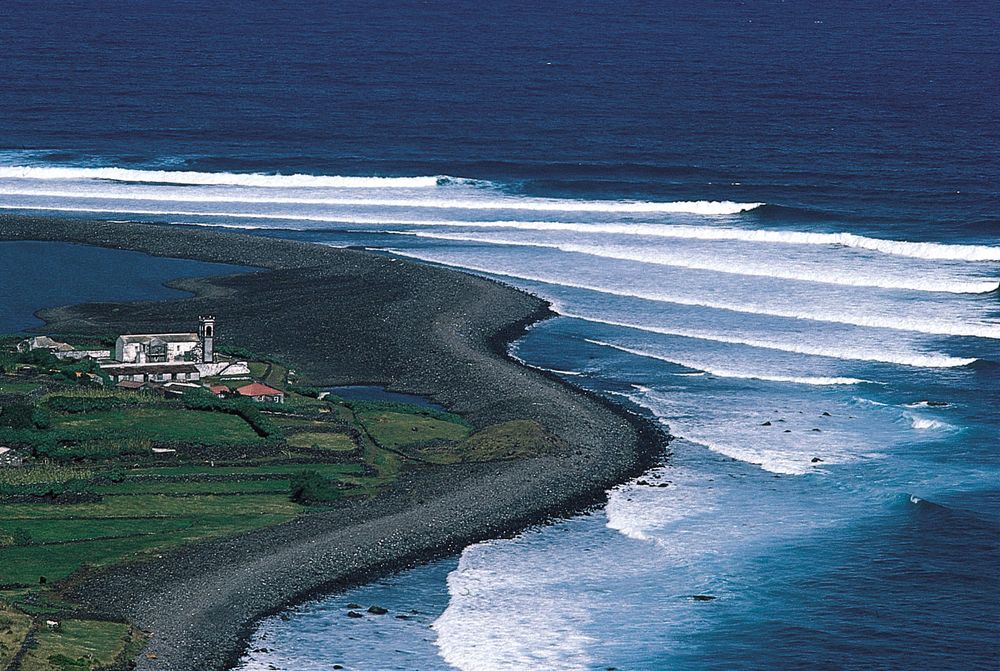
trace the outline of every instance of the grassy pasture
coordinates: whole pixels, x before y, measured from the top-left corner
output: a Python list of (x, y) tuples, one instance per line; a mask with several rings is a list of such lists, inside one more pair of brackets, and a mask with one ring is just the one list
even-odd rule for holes
[(54, 424), (55, 429), (67, 439), (72, 439), (75, 433), (91, 436), (94, 431), (99, 431), (109, 437), (125, 437), (152, 440), (160, 444), (183, 443), (206, 444), (254, 442), (260, 439), (244, 420), (235, 415), (215, 412), (205, 412), (176, 408), (136, 408), (125, 410), (110, 410), (59, 417)]
[(307, 448), (317, 448), (323, 450), (345, 452), (357, 450), (357, 447), (349, 435), (342, 433), (320, 432), (302, 432), (289, 435), (287, 439), (288, 444), (294, 447)]
[(60, 622), (59, 627), (54, 629), (39, 629), (35, 643), (27, 652), (21, 664), (22, 669), (34, 671), (88, 671), (109, 667), (138, 651), (138, 644), (141, 640), (129, 625), (122, 623), (88, 620), (68, 619)]
[(27, 635), (32, 623), (31, 618), (24, 614), (9, 610), (0, 610), (0, 669), (6, 669), (9, 663), (21, 648), (24, 640)]
[(392, 412), (365, 411), (358, 414), (358, 418), (372, 437), (380, 444), (391, 449), (398, 449), (417, 442), (440, 441), (459, 441), (465, 439), (470, 433), (469, 428), (463, 424), (420, 415)]

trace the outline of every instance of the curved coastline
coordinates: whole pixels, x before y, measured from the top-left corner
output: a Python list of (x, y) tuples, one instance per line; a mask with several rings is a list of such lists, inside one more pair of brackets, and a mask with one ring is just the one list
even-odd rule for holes
[(569, 385), (554, 375), (521, 365), (507, 354), (507, 346), (531, 324), (553, 315), (545, 301), (489, 279), (370, 253), (230, 232), (161, 225), (51, 219), (2, 215), (0, 219), (0, 240), (45, 240), (81, 243), (167, 256), (264, 268), (262, 272), (234, 276), (188, 279), (171, 283), (195, 295), (172, 301), (82, 305), (44, 311), (48, 330), (101, 333), (114, 329), (135, 330), (188, 322), (197, 312), (214, 312), (222, 325), (221, 338), (291, 361), (315, 384), (378, 384), (397, 391), (423, 395), (467, 417), (477, 428), (513, 419), (535, 419), (570, 448), (527, 460), (428, 468), (405, 474), (386, 494), (373, 500), (352, 502), (244, 535), (187, 547), (154, 560), (76, 576), (66, 589), (89, 608), (134, 622), (153, 634), (137, 669), (224, 669), (236, 663), (258, 620), (295, 603), (461, 549), (470, 543), (508, 535), (557, 515), (575, 512), (602, 500), (607, 489), (645, 470), (661, 453), (667, 437), (650, 421), (596, 395)]

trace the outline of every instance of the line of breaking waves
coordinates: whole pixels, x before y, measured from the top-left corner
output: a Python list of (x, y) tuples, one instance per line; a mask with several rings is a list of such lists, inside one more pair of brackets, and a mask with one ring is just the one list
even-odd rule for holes
[(698, 371), (703, 371), (713, 376), (721, 378), (748, 379), (775, 382), (821, 386), (835, 385), (880, 384), (869, 380), (847, 377), (803, 377), (776, 375), (716, 368), (699, 363), (662, 355), (647, 351), (614, 344), (603, 341), (585, 338), (586, 342), (599, 346), (610, 348), (633, 355), (662, 361)]
[[(581, 200), (516, 197), (493, 198), (417, 197), (370, 198), (348, 197), (330, 197), (270, 196), (233, 194), (119, 193), (95, 193), (91, 191), (48, 191), (0, 188), (0, 195), (69, 199), (99, 199), (103, 200), (195, 203), (225, 203), (413, 208), (492, 211), (589, 212), (620, 214), (689, 214), (712, 216), (736, 215), (760, 207), (763, 203), (738, 203), (730, 201), (682, 201), (664, 202), (642, 201)], [(453, 178), (338, 178), (343, 180), (356, 179), (362, 180), (449, 179)], [(340, 221), (315, 215), (299, 216), (301, 220)], [(352, 186), (343, 183), (342, 188), (379, 187), (379, 184), (366, 183)], [(223, 216), (209, 211), (192, 213), (210, 216)], [(398, 188), (411, 188), (422, 185), (394, 184)], [(181, 212), (164, 211), (160, 214), (186, 214)], [(243, 213), (228, 213), (224, 216), (244, 216)], [(272, 179), (276, 177), (260, 175), (259, 179)], [(273, 218), (296, 219), (282, 216)]]
[[(360, 217), (355, 215), (202, 211), (181, 209), (144, 209), (113, 207), (97, 207), (18, 205), (5, 204), (0, 207), (10, 209), (171, 216), (196, 216), (256, 220), (312, 222), (343, 225), (386, 226), (390, 225), (505, 229), (642, 236), (713, 241), (732, 241), (856, 248), (892, 255), (930, 260), (982, 262), (1000, 261), (1000, 246), (905, 241), (873, 238), (845, 232), (832, 233), (649, 223), (583, 223), (514, 220), (470, 221), (439, 219), (405, 219), (393, 217)], [(760, 204), (705, 201), (666, 203), (638, 203), (595, 201), (545, 201), (520, 203), (516, 200), (338, 199), (274, 199), (262, 198), (238, 200), (228, 197), (151, 195), (134, 197), (67, 192), (31, 191), (0, 189), (0, 195), (57, 198), (140, 200), (172, 202), (242, 202), (288, 204), (303, 204), (487, 210), (537, 210), (559, 212), (649, 213), (656, 211), (635, 209), (639, 207), (659, 207), (662, 213), (731, 215), (752, 210)]]
[(990, 293), (1000, 288), (1000, 279), (995, 278), (967, 281), (928, 279), (917, 276), (910, 278), (896, 278), (888, 276), (863, 275), (856, 271), (845, 273), (820, 269), (782, 268), (771, 264), (755, 265), (744, 261), (738, 266), (725, 259), (715, 261), (701, 260), (686, 254), (670, 254), (667, 250), (659, 249), (651, 251), (566, 243), (547, 243), (508, 239), (485, 238), (480, 236), (403, 231), (386, 231), (393, 234), (408, 235), (431, 239), (460, 241), (509, 246), (518, 246), (549, 249), (610, 259), (632, 261), (648, 264), (741, 275), (847, 286), (967, 294)]
[(566, 317), (617, 327), (632, 329), (655, 334), (746, 346), (812, 356), (882, 363), (929, 368), (945, 368), (966, 366), (975, 362), (976, 358), (961, 358), (935, 353), (898, 353), (882, 351), (861, 350), (849, 348), (825, 348), (796, 343), (770, 341), (697, 331), (649, 326), (585, 316), (560, 309), (560, 314)]
[(376, 176), (332, 176), (301, 174), (277, 174), (144, 170), (110, 167), (54, 167), (32, 166), (0, 166), (0, 178), (7, 178), (31, 180), (87, 180), (170, 185), (237, 186), (265, 188), (428, 188), (450, 183), (460, 183), (467, 180), (446, 176), (384, 177)]
[(735, 302), (699, 300), (663, 293), (633, 292), (580, 283), (569, 282), (555, 278), (512, 272), (465, 263), (451, 263), (411, 250), (389, 249), (392, 253), (432, 263), (498, 276), (560, 286), (605, 294), (672, 304), (723, 310), (739, 313), (830, 323), (844, 324), (866, 328), (875, 328), (922, 333), (933, 335), (962, 336), (995, 339), (1000, 339), (1000, 323), (964, 323), (861, 314), (839, 313), (835, 315), (823, 313), (770, 308), (745, 302)]

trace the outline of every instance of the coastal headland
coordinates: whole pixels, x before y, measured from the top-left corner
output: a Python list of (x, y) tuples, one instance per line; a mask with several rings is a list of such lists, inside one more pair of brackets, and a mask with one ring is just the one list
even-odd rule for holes
[(316, 386), (370, 384), (428, 397), (480, 428), (516, 420), (534, 420), (556, 439), (559, 449), (528, 459), (429, 467), (405, 473), (389, 490), (376, 498), (339, 503), (281, 524), (234, 537), (188, 546), (155, 559), (76, 576), (66, 586), (71, 596), (101, 614), (124, 618), (150, 633), (149, 644), (137, 661), (139, 669), (200, 670), (224, 669), (236, 662), (256, 621), (291, 604), (331, 590), (363, 582), (433, 557), (460, 551), (466, 544), (505, 535), (600, 501), (606, 489), (642, 471), (662, 453), (666, 436), (648, 420), (513, 360), (505, 348), (531, 324), (553, 315), (544, 301), (491, 280), (366, 252), (201, 228), (38, 218), (0, 215), (0, 240), (61, 241), (143, 252), (153, 255), (258, 267), (260, 272), (176, 281), (170, 285), (193, 293), (183, 300), (72, 306), (43, 311), (47, 332), (98, 333), (161, 330), (211, 312), (227, 327), (220, 340), (239, 334), (240, 345), (297, 363), (300, 374)]

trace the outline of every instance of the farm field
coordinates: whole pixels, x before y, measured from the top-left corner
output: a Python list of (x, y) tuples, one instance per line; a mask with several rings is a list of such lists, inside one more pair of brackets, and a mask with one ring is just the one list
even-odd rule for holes
[(0, 343), (0, 444), (16, 453), (19, 465), (0, 466), (0, 670), (17, 654), (21, 669), (102, 669), (135, 655), (143, 635), (123, 623), (95, 620), (62, 596), (61, 587), (79, 572), (181, 551), (185, 545), (239, 534), (288, 521), (346, 498), (375, 496), (406, 469), (460, 461), (478, 434), (459, 416), (417, 405), (342, 399), (288, 384), (289, 367), (262, 359), (249, 368), (285, 394), (285, 403), (261, 403), (195, 389), (176, 399), (148, 390), (124, 390), (95, 382), (94, 369), (85, 362), (66, 364), (34, 355), (26, 361)]

